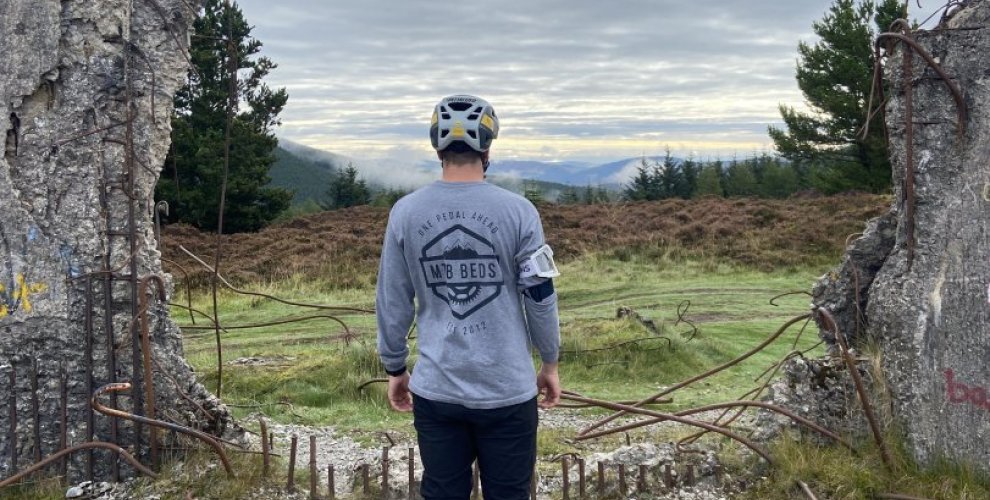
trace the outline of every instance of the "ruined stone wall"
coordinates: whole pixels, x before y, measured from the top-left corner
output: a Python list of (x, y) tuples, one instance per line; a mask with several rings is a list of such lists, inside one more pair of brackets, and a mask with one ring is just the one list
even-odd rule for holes
[[(910, 84), (904, 82), (903, 66), (904, 45), (900, 45), (888, 62), (885, 75), (892, 91), (886, 108), (894, 179), (895, 204), (890, 215), (897, 224), (892, 230), (887, 221), (875, 221), (862, 240), (851, 247), (842, 268), (824, 278), (816, 287), (816, 303), (837, 311), (842, 329), (862, 341), (873, 338), (881, 347), (883, 372), (891, 395), (893, 416), (907, 435), (912, 452), (919, 461), (928, 465), (941, 457), (964, 462), (990, 473), (990, 262), (990, 0), (972, 0), (939, 28), (913, 34), (961, 90), (966, 104), (965, 134), (957, 137), (958, 109), (943, 80), (915, 53)], [(909, 266), (909, 222), (904, 181), (907, 167), (906, 89), (913, 88), (913, 162), (915, 166), (914, 258)], [(858, 278), (863, 322), (856, 320), (854, 280)], [(856, 250), (866, 248), (889, 249), (885, 255), (863, 258)]]
[[(184, 81), (187, 67), (184, 52), (196, 5), (188, 0), (3, 0), (0, 18), (0, 130), (7, 131), (0, 166), (0, 478), (11, 475), (14, 455), (20, 468), (55, 451), (59, 440), (59, 372), (67, 373), (68, 445), (87, 440), (89, 388), (115, 380), (140, 382), (140, 370), (134, 374), (137, 298), (132, 278), (162, 274), (153, 226), (153, 189), (169, 146), (172, 95)], [(227, 410), (198, 383), (184, 358), (178, 331), (167, 316), (166, 305), (148, 293), (159, 416), (219, 433), (227, 427)], [(120, 423), (118, 441), (142, 455), (147, 455), (147, 428), (138, 447), (133, 425)], [(39, 436), (35, 436), (31, 395), (32, 364), (38, 371)], [(110, 418), (95, 415), (94, 440), (110, 440)], [(118, 398), (118, 407), (140, 410), (142, 399), (133, 394)], [(97, 475), (105, 477), (111, 458), (99, 451), (96, 462)], [(74, 457), (71, 472), (78, 475), (84, 455)], [(15, 402), (16, 425), (11, 429), (10, 402)], [(9, 386), (10, 371), (16, 373), (16, 386)], [(92, 371), (86, 357), (92, 343)], [(117, 358), (111, 370), (109, 356)]]

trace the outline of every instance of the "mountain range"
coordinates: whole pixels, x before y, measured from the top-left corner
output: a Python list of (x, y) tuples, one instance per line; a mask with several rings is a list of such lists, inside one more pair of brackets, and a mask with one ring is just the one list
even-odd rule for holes
[[(276, 161), (270, 172), (273, 186), (284, 187), (295, 191), (294, 204), (322, 199), (334, 173), (352, 164), (372, 189), (389, 189), (410, 190), (439, 179), (439, 163), (435, 161), (418, 161), (411, 164), (392, 159), (368, 160), (353, 158), (281, 139), (276, 154)], [(535, 188), (551, 199), (568, 187), (602, 186), (613, 191), (619, 190), (634, 175), (643, 158), (637, 157), (600, 164), (578, 161), (494, 160), (489, 170), (489, 181), (517, 192)], [(664, 160), (659, 156), (644, 157), (650, 163)]]

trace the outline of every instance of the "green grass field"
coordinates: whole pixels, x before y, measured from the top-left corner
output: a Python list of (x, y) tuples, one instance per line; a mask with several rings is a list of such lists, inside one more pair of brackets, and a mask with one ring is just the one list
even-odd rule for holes
[[(809, 301), (806, 295), (790, 295), (771, 305), (768, 299), (787, 291), (804, 290), (825, 270), (808, 268), (769, 274), (724, 264), (631, 259), (626, 261), (588, 256), (562, 266), (562, 276), (556, 280), (560, 300), (562, 339), (561, 377), (565, 388), (590, 396), (614, 400), (636, 399), (733, 358), (755, 346), (791, 317), (806, 312)], [(410, 417), (389, 411), (385, 402), (383, 383), (358, 391), (359, 384), (384, 375), (375, 352), (375, 324), (373, 315), (348, 313), (339, 316), (353, 334), (349, 338), (340, 324), (327, 318), (271, 327), (230, 330), (222, 335), (224, 360), (223, 397), (240, 416), (262, 411), (278, 421), (338, 426), (358, 430), (404, 428)], [(735, 368), (675, 394), (675, 406), (682, 407), (735, 398), (755, 386), (754, 378), (791, 350), (797, 327), (791, 334)], [(319, 312), (225, 291), (221, 296), (221, 323), (228, 327), (307, 315)], [(373, 309), (373, 288), (334, 290), (314, 282), (294, 281), (259, 290), (294, 301)], [(217, 383), (215, 338), (212, 330), (185, 330), (186, 355), (211, 390)], [(619, 307), (627, 307), (654, 321), (665, 340), (659, 339), (635, 319), (616, 317)], [(691, 326), (684, 322), (677, 325), (678, 307), (691, 304), (682, 317), (697, 326), (697, 333), (690, 339)], [(193, 308), (207, 310), (212, 302), (208, 294), (195, 295)], [(233, 359), (264, 358), (266, 365), (228, 365)], [(799, 348), (809, 348), (818, 341), (812, 332), (799, 341)], [(172, 316), (189, 325), (189, 315), (176, 307)], [(201, 317), (196, 323), (201, 327), (207, 325)]]

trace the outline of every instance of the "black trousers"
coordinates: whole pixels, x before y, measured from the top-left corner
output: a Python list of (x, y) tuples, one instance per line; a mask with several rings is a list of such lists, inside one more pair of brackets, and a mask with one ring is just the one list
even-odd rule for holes
[(464, 500), (469, 498), (472, 485), (472, 463), (477, 459), (480, 467), (481, 485), (485, 500), (525, 500), (529, 498), (529, 487), (535, 464), (538, 415), (536, 398), (520, 404), (494, 409), (472, 409), (459, 405), (433, 401), (414, 395), (414, 420), (424, 471), (420, 492), (425, 500), (451, 499)]

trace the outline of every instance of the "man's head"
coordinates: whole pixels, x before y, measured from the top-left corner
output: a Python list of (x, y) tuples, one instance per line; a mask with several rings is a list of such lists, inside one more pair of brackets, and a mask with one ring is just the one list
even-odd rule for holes
[(443, 98), (436, 106), (433, 114), (430, 131), (431, 142), (439, 157), (446, 164), (461, 165), (474, 163), (480, 160), (487, 170), (489, 151), (492, 141), (498, 136), (499, 122), (494, 110), (490, 103), (478, 97), (467, 95), (454, 95)]

